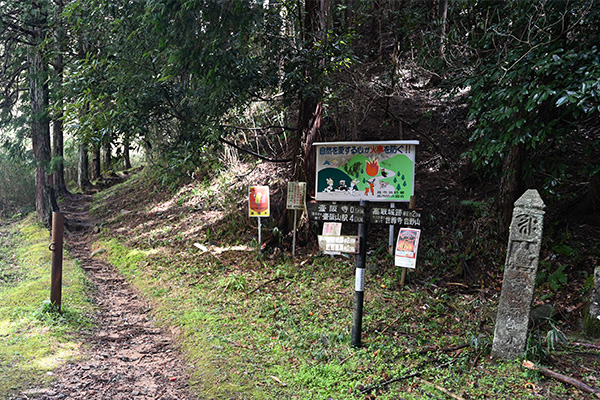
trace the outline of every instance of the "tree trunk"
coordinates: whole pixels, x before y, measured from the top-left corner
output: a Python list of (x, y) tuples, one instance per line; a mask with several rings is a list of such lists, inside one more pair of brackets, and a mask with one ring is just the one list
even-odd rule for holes
[(55, 161), (55, 166), (53, 172), (53, 185), (56, 191), (57, 195), (64, 196), (69, 194), (65, 181), (64, 166), (64, 135), (62, 119), (63, 115), (62, 111), (55, 116), (53, 123), (53, 157)]
[(131, 169), (130, 148), (130, 142), (128, 137), (126, 136), (124, 140), (123, 147), (124, 168), (126, 170), (127, 170)]
[[(294, 177), (299, 181), (307, 181), (307, 196), (314, 194), (315, 168), (316, 159), (311, 145), (320, 139), (320, 132), (322, 113), (322, 94), (318, 92), (313, 92), (300, 98), (298, 125), (296, 136), (296, 152)], [(327, 16), (329, 5), (327, 0), (306, 0), (305, 3), (304, 44), (307, 48), (317, 48), (320, 41), (325, 40), (325, 33), (327, 26)], [(305, 70), (306, 81), (313, 85), (318, 86), (320, 81), (320, 68)]]
[(503, 169), (503, 174), (501, 182), (499, 202), (500, 208), (500, 225), (502, 232), (507, 232), (511, 222), (513, 209), (515, 201), (524, 193), (523, 184), (523, 163), (525, 155), (525, 147), (520, 143), (514, 145), (504, 160)]
[(374, 0), (371, 4), (372, 8), (371, 29), (373, 38), (375, 39), (375, 46), (377, 49), (378, 62), (382, 62), (383, 56), (383, 46), (382, 27), (383, 21), (381, 0)]
[(91, 180), (93, 181), (99, 179), (101, 176), (101, 150), (99, 145), (94, 145), (92, 151), (92, 161)]
[[(58, 103), (56, 108), (59, 110), (54, 117), (52, 122), (53, 132), (53, 157), (55, 161), (55, 165), (53, 173), (53, 185), (57, 195), (64, 196), (69, 194), (66, 185), (64, 173), (64, 149), (63, 112), (62, 89), (64, 66), (63, 54), (64, 48), (64, 29), (61, 27), (57, 29), (55, 37), (57, 54), (54, 59), (53, 65), (56, 76), (56, 91), (59, 92), (57, 98)], [(63, 4), (61, 0), (56, 1), (58, 12), (62, 12)]]
[(345, 24), (346, 28), (350, 28), (354, 27), (354, 16), (353, 14), (354, 0), (346, 0), (345, 19)]
[(440, 38), (439, 47), (440, 57), (443, 59), (445, 55), (446, 36), (447, 24), (448, 0), (440, 0), (439, 7), (440, 31)]
[(88, 176), (89, 171), (88, 148), (87, 143), (80, 143), (78, 150), (78, 184), (79, 188), (83, 188), (90, 185), (89, 174)]
[(112, 163), (112, 151), (111, 144), (107, 143), (102, 146), (102, 161), (105, 173), (108, 173), (112, 168), (111, 169)]
[(588, 185), (585, 194), (577, 199), (575, 204), (571, 208), (571, 215), (598, 215), (600, 211), (600, 173), (598, 173), (593, 176)]
[(47, 82), (48, 69), (39, 46), (43, 39), (41, 24), (33, 28), (33, 45), (28, 52), (29, 89), (31, 108), (31, 131), (32, 145), (36, 166), (36, 209), (38, 220), (46, 226), (50, 227), (54, 201), (49, 178), (49, 171), (51, 151), (49, 117), (48, 119), (49, 90)]

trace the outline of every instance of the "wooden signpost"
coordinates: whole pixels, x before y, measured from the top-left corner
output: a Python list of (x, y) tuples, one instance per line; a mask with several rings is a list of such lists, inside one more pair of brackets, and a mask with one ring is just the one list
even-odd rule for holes
[(287, 199), (286, 204), (286, 208), (289, 209), (294, 210), (293, 237), (292, 256), (293, 259), (295, 257), (296, 239), (297, 215), (297, 211), (305, 209), (306, 195), (306, 182), (288, 182)]

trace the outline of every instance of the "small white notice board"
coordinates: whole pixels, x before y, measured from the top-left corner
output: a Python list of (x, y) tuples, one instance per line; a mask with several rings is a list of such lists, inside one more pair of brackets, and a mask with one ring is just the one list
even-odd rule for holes
[(288, 182), (286, 209), (301, 210), (305, 209), (306, 189), (306, 182)]

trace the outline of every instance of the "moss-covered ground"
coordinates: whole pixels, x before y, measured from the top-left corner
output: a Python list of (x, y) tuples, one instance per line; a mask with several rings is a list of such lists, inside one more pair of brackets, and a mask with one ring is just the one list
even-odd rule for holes
[[(407, 283), (400, 287), (400, 275), (387, 251), (387, 244), (375, 238), (369, 248), (362, 342), (360, 349), (351, 346), (354, 270), (354, 257), (324, 256), (308, 246), (299, 249), (294, 260), (284, 247), (258, 252), (252, 224), (244, 215), (243, 190), (222, 175), (218, 180), (196, 184), (175, 194), (154, 193), (148, 180), (137, 178), (97, 195), (95, 213), (104, 223), (102, 238), (94, 247), (108, 250), (104, 254), (153, 304), (157, 320), (177, 335), (193, 367), (193, 386), (202, 399), (399, 399), (447, 398), (450, 392), (455, 398), (474, 399), (536, 398), (581, 399), (589, 396), (576, 389), (523, 368), (520, 360), (501, 362), (489, 359), (499, 287), (484, 285), (448, 284), (429, 273), (409, 273)], [(593, 386), (600, 386), (600, 358), (597, 351), (563, 343), (563, 333), (569, 335), (569, 326), (549, 319), (531, 333), (526, 356)], [(225, 204), (219, 193), (229, 198), (242, 197), (242, 202)]]
[(51, 238), (48, 230), (35, 223), (32, 216), (20, 221), (4, 221), (0, 227), (0, 341), (0, 395), (8, 398), (11, 394), (25, 391), (31, 387), (41, 388), (53, 379), (52, 370), (68, 360), (78, 356), (83, 345), (78, 333), (91, 327), (91, 318), (93, 307), (88, 297), (89, 291), (88, 283), (83, 272), (77, 263), (65, 256), (63, 266), (62, 312), (57, 311), (49, 302), (50, 290), (51, 253), (48, 248)]

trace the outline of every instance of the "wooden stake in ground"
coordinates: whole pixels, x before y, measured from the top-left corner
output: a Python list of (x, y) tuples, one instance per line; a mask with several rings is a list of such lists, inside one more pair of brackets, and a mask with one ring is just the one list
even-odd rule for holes
[(64, 217), (62, 213), (54, 212), (52, 216), (52, 242), (48, 248), (52, 251), (51, 266), (51, 283), (50, 302), (59, 310), (61, 309), (62, 289), (62, 272), (63, 250), (64, 222)]

